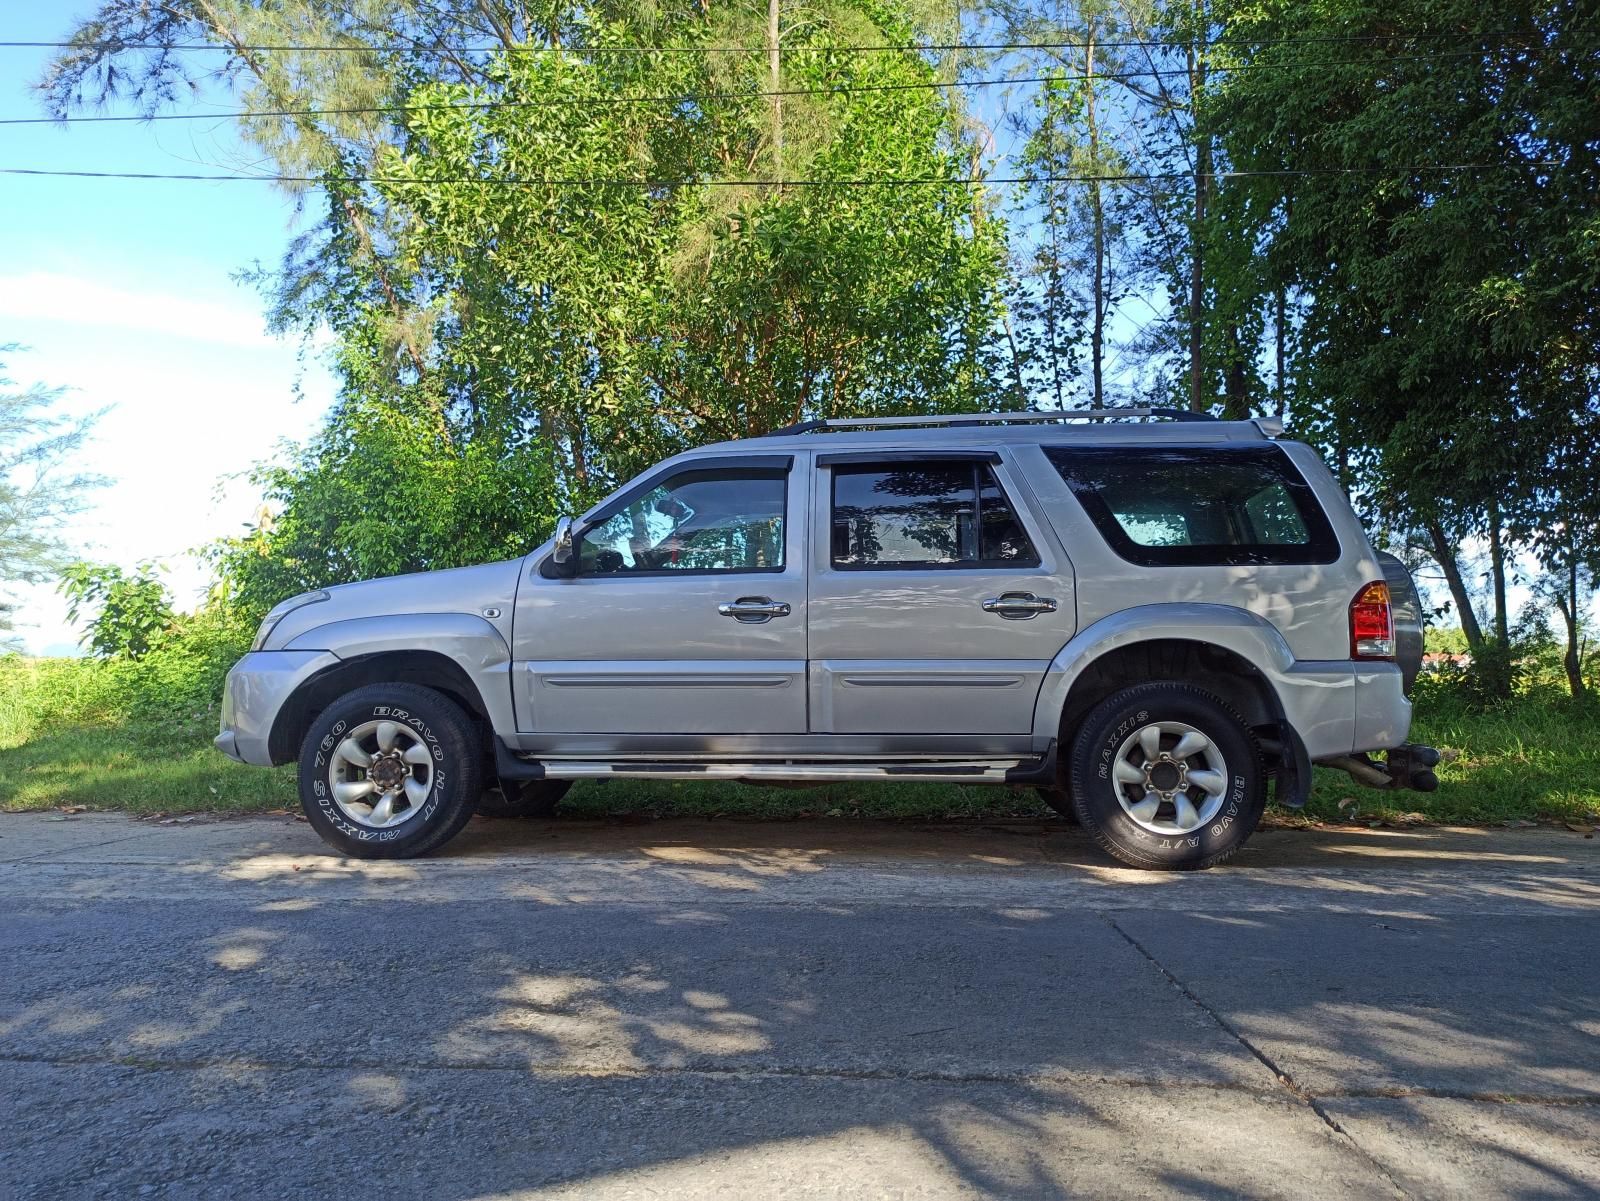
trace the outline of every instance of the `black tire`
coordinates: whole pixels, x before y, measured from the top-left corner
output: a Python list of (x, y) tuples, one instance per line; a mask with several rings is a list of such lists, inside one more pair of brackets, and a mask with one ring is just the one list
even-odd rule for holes
[[(471, 817), (482, 790), (482, 750), (476, 724), (453, 701), (432, 689), (410, 684), (395, 683), (364, 686), (341, 697), (316, 716), (302, 743), (299, 760), (299, 790), (307, 819), (320, 836), (333, 847), (351, 857), (378, 859), (412, 858), (435, 850), (454, 836)], [(432, 758), (426, 765), (426, 792), (398, 823), (382, 828), (365, 827), (342, 810), (331, 795), (330, 758), (344, 736), (370, 722), (392, 722), (404, 728), (405, 737), (427, 748)]]
[(500, 782), (499, 787), (485, 791), (480, 798), (476, 810), (480, 815), (501, 818), (548, 818), (554, 815), (557, 805), (572, 786), (572, 780), (529, 780), (523, 781)]
[[(1197, 687), (1177, 682), (1153, 682), (1124, 689), (1097, 705), (1082, 723), (1071, 748), (1070, 788), (1081, 824), (1107, 852), (1131, 866), (1155, 870), (1196, 870), (1210, 867), (1231, 857), (1257, 827), (1267, 799), (1259, 744), (1242, 718), (1220, 698)], [(1140, 728), (1162, 721), (1184, 723), (1208, 738), (1227, 765), (1227, 778), (1220, 808), (1209, 821), (1190, 832), (1163, 834), (1145, 828), (1124, 809), (1116, 790), (1126, 787), (1113, 779), (1113, 767), (1119, 748)]]

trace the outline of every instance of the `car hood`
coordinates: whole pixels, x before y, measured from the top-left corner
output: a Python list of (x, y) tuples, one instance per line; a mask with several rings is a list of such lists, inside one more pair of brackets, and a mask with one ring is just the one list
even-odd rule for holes
[(461, 568), (394, 576), (326, 588), (327, 599), (301, 605), (287, 613), (270, 634), (266, 645), (270, 650), (284, 647), (321, 626), (355, 619), (405, 614), (468, 613), (490, 622), (510, 644), (512, 616), (516, 590), (524, 560), (518, 559)]

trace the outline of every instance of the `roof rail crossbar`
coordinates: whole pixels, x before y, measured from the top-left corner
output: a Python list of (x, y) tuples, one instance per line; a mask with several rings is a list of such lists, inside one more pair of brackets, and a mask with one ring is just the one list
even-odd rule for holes
[(1032, 423), (1065, 420), (1102, 420), (1124, 418), (1161, 418), (1179, 421), (1217, 421), (1210, 413), (1163, 407), (1108, 406), (1102, 408), (1067, 410), (1039, 410), (1008, 412), (850, 418), (824, 418), (805, 421), (772, 430), (767, 436), (795, 435), (823, 430), (916, 426), (957, 426)]

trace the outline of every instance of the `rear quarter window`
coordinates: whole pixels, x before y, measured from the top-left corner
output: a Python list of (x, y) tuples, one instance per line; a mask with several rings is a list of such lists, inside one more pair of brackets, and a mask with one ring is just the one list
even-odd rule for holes
[(1047, 447), (1043, 450), (1108, 544), (1122, 558), (1145, 566), (1211, 566), (1330, 563), (1338, 559), (1341, 547), (1312, 489), (1282, 449), (1271, 444), (1221, 447), (1141, 446), (1079, 448)]

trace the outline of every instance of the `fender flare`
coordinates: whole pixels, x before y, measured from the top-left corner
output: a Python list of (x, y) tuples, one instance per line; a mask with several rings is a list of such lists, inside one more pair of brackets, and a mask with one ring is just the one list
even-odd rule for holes
[(299, 633), (283, 649), (329, 651), (344, 662), (381, 654), (425, 652), (440, 655), (457, 664), (474, 688), (495, 731), (515, 730), (510, 679), (511, 652), (502, 634), (487, 620), (475, 614), (448, 612), (387, 614), (334, 621)]
[(1073, 685), (1092, 664), (1110, 652), (1139, 643), (1168, 640), (1208, 644), (1233, 652), (1258, 667), (1281, 713), (1284, 703), (1276, 680), (1291, 669), (1296, 659), (1279, 630), (1268, 620), (1236, 606), (1191, 602), (1173, 602), (1144, 605), (1118, 611), (1080, 630), (1058, 653), (1047, 668), (1035, 707), (1033, 745), (1039, 751), (1059, 736), (1061, 717)]

